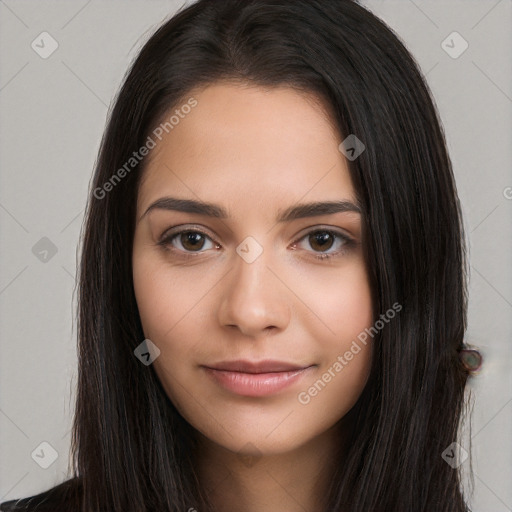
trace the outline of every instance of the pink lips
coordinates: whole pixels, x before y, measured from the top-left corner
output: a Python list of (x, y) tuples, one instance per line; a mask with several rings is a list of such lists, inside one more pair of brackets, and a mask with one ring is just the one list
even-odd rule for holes
[(208, 366), (203, 366), (208, 375), (217, 383), (226, 389), (240, 395), (255, 397), (259, 397), (276, 393), (296, 382), (312, 369), (313, 365), (305, 366), (279, 361), (268, 360), (256, 362), (237, 360), (223, 362)]

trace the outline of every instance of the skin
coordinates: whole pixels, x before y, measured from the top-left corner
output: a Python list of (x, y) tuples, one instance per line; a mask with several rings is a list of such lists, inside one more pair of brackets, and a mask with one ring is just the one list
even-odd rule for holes
[[(326, 490), (336, 459), (346, 429), (347, 415), (363, 391), (369, 375), (372, 349), (369, 343), (306, 404), (298, 401), (298, 394), (308, 390), (347, 351), (360, 332), (372, 325), (371, 292), (362, 253), (361, 214), (353, 212), (340, 212), (276, 223), (278, 212), (302, 202), (357, 200), (345, 158), (338, 148), (341, 139), (320, 100), (287, 87), (266, 89), (221, 81), (190, 92), (199, 103), (152, 150), (140, 184), (133, 252), (133, 275), (136, 298), (145, 334), (162, 352), (152, 364), (171, 401), (196, 431), (201, 443), (196, 466), (202, 482), (218, 511), (320, 511)], [(234, 359), (275, 359), (312, 367), (299, 381), (277, 393), (262, 397), (240, 396), (216, 384), (201, 366)], [(220, 219), (204, 215), (154, 208), (144, 215), (149, 206), (164, 196), (212, 202), (226, 209), (230, 216)], [(250, 235), (264, 250), (251, 264), (245, 261), (235, 250)], [(194, 244), (179, 235), (163, 246), (157, 243), (177, 225), (181, 231), (199, 229), (207, 233)], [(327, 228), (352, 238), (353, 244), (345, 244), (344, 239), (330, 236), (322, 247), (310, 233)], [(329, 259), (314, 258), (323, 252), (335, 254)]]

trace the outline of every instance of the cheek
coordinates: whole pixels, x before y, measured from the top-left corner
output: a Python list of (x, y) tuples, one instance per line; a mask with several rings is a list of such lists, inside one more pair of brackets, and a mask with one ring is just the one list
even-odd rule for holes
[[(183, 319), (192, 313), (188, 305), (194, 298), (189, 288), (180, 286), (163, 270), (161, 264), (149, 257), (133, 257), (133, 278), (136, 300), (145, 338), (149, 339), (159, 347), (160, 355), (154, 361), (152, 365), (168, 396), (179, 410), (183, 409), (179, 391), (181, 382), (186, 380), (180, 372), (184, 367), (183, 362), (190, 353), (190, 348), (187, 344), (187, 339), (192, 339), (193, 333), (186, 329), (182, 333), (183, 325)], [(169, 343), (170, 339), (179, 341), (179, 343)]]
[(352, 261), (345, 267), (338, 270), (328, 269), (322, 273), (311, 274), (300, 280), (300, 286), (297, 290), (298, 296), (306, 299), (304, 301), (315, 315), (306, 315), (306, 318), (311, 318), (311, 325), (315, 322), (320, 329), (319, 333), (320, 337), (319, 342), (338, 348), (342, 348), (365, 329), (371, 326), (373, 321), (372, 296), (364, 264), (359, 260)]
[[(161, 354), (152, 364), (167, 393), (180, 409), (179, 391), (189, 378), (191, 367), (200, 357), (195, 353), (201, 349), (199, 345), (204, 338), (204, 333), (209, 332), (204, 306), (209, 297), (205, 297), (205, 290), (210, 290), (216, 281), (209, 278), (199, 278), (186, 269), (176, 269), (170, 271), (163, 256), (135, 251), (133, 259), (133, 281), (136, 300), (145, 337), (157, 345)], [(209, 296), (215, 291), (211, 290)]]
[(372, 296), (366, 270), (362, 261), (358, 259), (336, 273), (317, 274), (314, 287), (310, 279), (303, 280), (301, 292), (310, 300), (308, 304), (315, 313), (315, 318), (309, 315), (304, 318), (311, 318), (310, 324), (303, 324), (303, 328), (314, 334), (319, 365), (317, 372), (302, 388), (297, 401), (304, 406), (309, 418), (315, 417), (327, 425), (346, 414), (356, 402), (362, 392), (370, 374), (373, 347), (371, 338), (365, 332), (373, 325)]
[(136, 300), (145, 336), (158, 342), (173, 336), (182, 323), (187, 323), (191, 326), (190, 319), (200, 311), (200, 302), (205, 290), (210, 286), (204, 279), (194, 279), (192, 274), (184, 270), (175, 270), (171, 272), (165, 262), (165, 256), (154, 254), (139, 254), (135, 251), (133, 261), (133, 281)]
[(168, 285), (164, 276), (155, 268), (148, 265), (138, 264), (134, 261), (134, 270), (133, 274), (134, 284), (134, 288), (137, 304), (145, 336), (148, 338), (160, 339), (163, 330), (170, 329), (178, 319), (176, 310), (173, 303), (173, 297), (172, 288)]

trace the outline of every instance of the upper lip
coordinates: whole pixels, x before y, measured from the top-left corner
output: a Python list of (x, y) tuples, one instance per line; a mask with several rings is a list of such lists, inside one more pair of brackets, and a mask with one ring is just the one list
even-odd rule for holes
[(234, 360), (232, 361), (225, 361), (210, 365), (205, 366), (212, 369), (219, 370), (240, 372), (247, 373), (262, 373), (281, 372), (305, 369), (312, 365), (304, 365), (274, 360), (265, 360), (254, 362), (246, 360)]

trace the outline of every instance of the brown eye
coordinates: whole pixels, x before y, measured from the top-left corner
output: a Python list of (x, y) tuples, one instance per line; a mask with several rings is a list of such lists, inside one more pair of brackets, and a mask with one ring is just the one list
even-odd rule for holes
[(181, 244), (185, 250), (196, 251), (202, 249), (205, 243), (205, 237), (202, 233), (191, 231), (186, 232), (182, 232), (179, 237)]
[(324, 251), (330, 249), (334, 243), (334, 237), (332, 233), (327, 231), (316, 231), (308, 235), (308, 239), (311, 247), (316, 251)]
[(205, 252), (205, 250), (217, 247), (219, 245), (214, 243), (211, 237), (200, 231), (189, 229), (167, 234), (163, 236), (159, 243), (159, 245), (172, 249), (174, 251), (187, 254)]
[(311, 253), (314, 258), (322, 260), (334, 257), (339, 257), (346, 253), (355, 243), (350, 237), (340, 232), (328, 229), (316, 229), (308, 233), (292, 245), (294, 249), (307, 242), (308, 247), (300, 247)]

